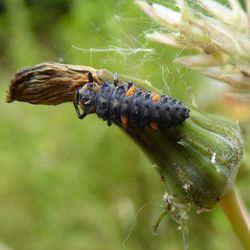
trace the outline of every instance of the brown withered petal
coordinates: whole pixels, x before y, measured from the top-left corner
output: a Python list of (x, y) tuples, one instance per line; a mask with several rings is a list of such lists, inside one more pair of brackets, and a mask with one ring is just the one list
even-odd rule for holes
[(37, 65), (33, 67), (27, 67), (17, 72), (14, 77), (11, 81), (7, 93), (6, 101), (10, 103), (16, 100), (18, 101), (27, 102), (34, 104), (57, 105), (66, 102), (75, 102), (75, 90), (79, 87), (85, 84), (88, 80), (88, 76), (89, 72), (92, 73), (94, 79), (97, 83), (101, 83), (96, 73), (98, 71), (92, 67), (86, 66), (71, 65), (56, 63), (49, 63), (45, 62)]

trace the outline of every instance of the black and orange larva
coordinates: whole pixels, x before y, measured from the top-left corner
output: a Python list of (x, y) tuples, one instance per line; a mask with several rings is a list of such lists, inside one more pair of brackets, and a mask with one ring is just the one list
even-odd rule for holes
[[(117, 125), (122, 126), (126, 129), (141, 128), (143, 129), (148, 127), (153, 129), (162, 128), (170, 128), (179, 125), (185, 121), (189, 116), (190, 111), (183, 103), (165, 95), (155, 94), (145, 90), (138, 88), (131, 82), (117, 83), (119, 82), (117, 73), (116, 75), (115, 73), (113, 82), (108, 81), (100, 85), (93, 81), (92, 73), (89, 73), (89, 82), (76, 90), (76, 104), (74, 104), (78, 117), (82, 120), (87, 114), (95, 113), (110, 125), (113, 123)], [(78, 104), (83, 111), (81, 115)]]

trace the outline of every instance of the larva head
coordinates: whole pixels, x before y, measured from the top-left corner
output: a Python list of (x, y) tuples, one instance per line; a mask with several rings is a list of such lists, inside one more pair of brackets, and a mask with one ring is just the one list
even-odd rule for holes
[(82, 87), (77, 90), (77, 94), (76, 98), (77, 100), (77, 104), (80, 105), (81, 108), (84, 112), (86, 114), (94, 113), (96, 109), (96, 101), (98, 94), (100, 90), (100, 86), (97, 83), (93, 82), (89, 82)]

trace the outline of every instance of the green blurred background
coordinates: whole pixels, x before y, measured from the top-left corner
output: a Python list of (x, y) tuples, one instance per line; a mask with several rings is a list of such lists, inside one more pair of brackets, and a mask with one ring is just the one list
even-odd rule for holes
[[(145, 156), (116, 126), (109, 127), (94, 116), (81, 121), (77, 118), (72, 103), (56, 106), (35, 106), (25, 103), (5, 104), (5, 95), (9, 81), (19, 68), (47, 61), (87, 65), (97, 68), (106, 68), (112, 71), (148, 80), (168, 93), (188, 103), (192, 102), (193, 95), (202, 109), (218, 113), (223, 112), (214, 101), (220, 97), (221, 85), (212, 83), (189, 71), (172, 64), (171, 60), (183, 52), (145, 41), (145, 31), (151, 31), (155, 26), (130, 0), (110, 0), (106, 1), (96, 0), (0, 0), (0, 110), (1, 114), (0, 123), (0, 250), (14, 249), (25, 250), (82, 250), (111, 250), (126, 249), (130, 250), (173, 249), (183, 249), (183, 244), (178, 227), (170, 218), (166, 218), (160, 226), (157, 234), (152, 234), (152, 228), (161, 210), (161, 205), (164, 188), (157, 173)], [(234, 235), (227, 220), (218, 208), (214, 208), (212, 213), (205, 213), (198, 216), (194, 213), (190, 215), (189, 227), (190, 231), (189, 238), (190, 249), (240, 249), (240, 245)], [(95, 48), (152, 48), (152, 52), (125, 53), (81, 51), (73, 46), (84, 49)], [(249, 169), (244, 168), (237, 181), (239, 189), (250, 208), (250, 199), (247, 191), (249, 183)]]

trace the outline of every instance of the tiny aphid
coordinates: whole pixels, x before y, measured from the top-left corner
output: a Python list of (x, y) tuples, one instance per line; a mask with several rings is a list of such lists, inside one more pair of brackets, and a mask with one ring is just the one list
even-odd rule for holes
[[(183, 103), (165, 95), (161, 95), (144, 90), (135, 86), (134, 82), (124, 82), (120, 83), (117, 74), (114, 74), (114, 81), (107, 81), (100, 85), (94, 81), (91, 73), (88, 74), (89, 82), (76, 90), (76, 103), (74, 104), (78, 117), (82, 119), (89, 114), (95, 113), (101, 118), (108, 123), (109, 127), (113, 123), (126, 129), (141, 128), (143, 129), (148, 127), (153, 129), (162, 128), (170, 128), (179, 125), (185, 121), (189, 116), (190, 111)], [(80, 112), (79, 105), (83, 112), (83, 113)]]

